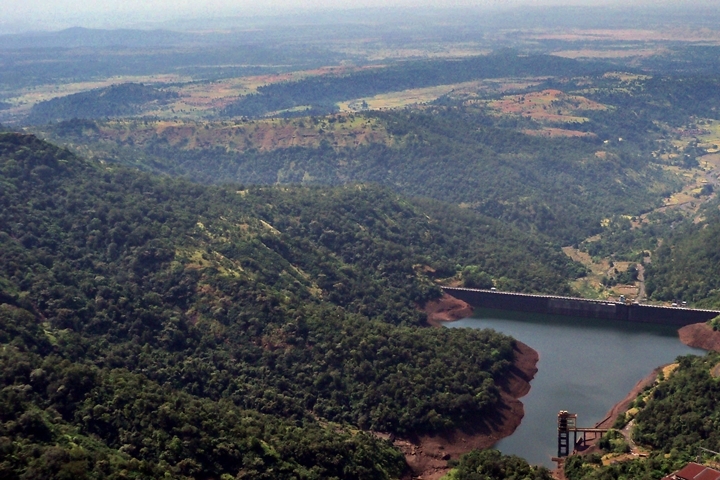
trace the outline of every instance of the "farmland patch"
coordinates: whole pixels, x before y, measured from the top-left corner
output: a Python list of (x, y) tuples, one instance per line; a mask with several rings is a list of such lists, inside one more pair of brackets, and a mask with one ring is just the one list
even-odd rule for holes
[(510, 95), (488, 103), (489, 107), (498, 113), (508, 115), (517, 115), (527, 117), (537, 121), (557, 123), (584, 123), (588, 119), (580, 114), (586, 111), (608, 110), (606, 106), (578, 95), (569, 95), (558, 90), (551, 89), (538, 92), (516, 95)]

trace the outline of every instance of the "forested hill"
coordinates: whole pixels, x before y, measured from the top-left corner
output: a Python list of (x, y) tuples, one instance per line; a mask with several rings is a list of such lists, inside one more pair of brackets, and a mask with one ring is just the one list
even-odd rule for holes
[(165, 91), (155, 87), (136, 83), (124, 83), (104, 88), (96, 89), (40, 102), (33, 106), (28, 119), (29, 123), (45, 123), (76, 118), (96, 118), (117, 117), (142, 113), (153, 105), (162, 104), (178, 97), (178, 93)]
[(480, 79), (537, 76), (577, 76), (601, 73), (610, 69), (610, 65), (599, 62), (585, 62), (548, 55), (519, 55), (512, 50), (488, 55), (459, 59), (410, 62), (395, 66), (371, 69), (341, 76), (324, 76), (267, 85), (259, 88), (258, 93), (246, 96), (224, 109), (223, 114), (227, 116), (245, 116), (252, 117), (303, 106), (319, 114), (334, 112), (336, 102), (372, 96), (389, 92), (440, 85), (454, 84)]
[(209, 187), (137, 173), (120, 167), (89, 163), (32, 136), (0, 133), (0, 375), (0, 475), (5, 477), (64, 478), (232, 477), (247, 478), (399, 478), (405, 464), (393, 446), (361, 431), (372, 429), (398, 434), (445, 431), (469, 424), (482, 425), (496, 422), (500, 404), (499, 388), (514, 358), (513, 339), (492, 332), (422, 328), (424, 318), (416, 307), (440, 293), (426, 274), (451, 275), (470, 263), (508, 285), (561, 292), (573, 267), (557, 251), (483, 217), (429, 202), (408, 201), (384, 190), (358, 185), (335, 189)]
[(718, 209), (718, 201), (710, 202), (701, 212), (703, 214), (695, 221), (686, 221), (675, 225), (671, 235), (660, 245), (653, 257), (653, 261), (648, 270), (648, 294), (657, 300), (672, 301), (687, 301), (702, 307), (711, 308), (720, 306), (720, 279), (717, 274), (720, 270), (720, 213)]
[[(352, 182), (370, 182), (387, 186), (404, 194), (429, 197), (465, 206), (530, 232), (540, 232), (566, 246), (600, 232), (602, 219), (618, 215), (638, 215), (661, 205), (661, 196), (676, 189), (679, 182), (657, 164), (643, 146), (632, 142), (603, 144), (596, 136), (573, 138), (545, 138), (518, 131), (525, 120), (501, 119), (473, 106), (452, 108), (437, 107), (420, 111), (379, 112), (275, 122), (249, 122), (231, 128), (222, 122), (205, 126), (181, 123), (173, 128), (142, 121), (107, 123), (79, 120), (46, 127), (44, 134), (92, 156), (210, 183), (235, 182), (270, 184), (340, 185)], [(294, 136), (315, 138), (317, 145), (244, 148), (244, 138), (261, 143), (263, 139), (290, 138)], [(353, 135), (361, 139), (373, 135), (379, 139), (353, 146)], [(615, 117), (603, 118), (604, 125), (612, 123)]]

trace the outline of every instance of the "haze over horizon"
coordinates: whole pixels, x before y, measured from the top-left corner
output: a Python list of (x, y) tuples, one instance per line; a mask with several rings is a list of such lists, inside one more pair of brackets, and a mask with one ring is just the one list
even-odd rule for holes
[(360, 0), (356, 1), (342, 0), (268, 0), (259, 4), (221, 0), (192, 1), (188, 0), (109, 0), (99, 3), (74, 0), (4, 0), (6, 4), (0, 12), (0, 33), (19, 33), (27, 31), (59, 30), (71, 27), (104, 28), (153, 28), (170, 22), (238, 16), (273, 16), (320, 12), (328, 13), (367, 8), (428, 8), (443, 9), (464, 8), (487, 9), (508, 9), (526, 6), (532, 7), (555, 6), (650, 6), (662, 5), (680, 7), (720, 7), (720, 0), (700, 0), (679, 4), (673, 1), (651, 2), (646, 0), (623, 2), (616, 0), (392, 0)]

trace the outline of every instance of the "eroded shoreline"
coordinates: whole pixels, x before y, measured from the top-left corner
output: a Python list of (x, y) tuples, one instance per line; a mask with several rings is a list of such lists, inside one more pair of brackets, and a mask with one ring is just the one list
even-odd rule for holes
[(720, 352), (720, 332), (714, 330), (706, 323), (698, 323), (682, 327), (678, 332), (680, 340), (683, 344), (694, 348), (698, 348), (709, 351)]
[[(461, 432), (455, 432), (450, 435), (399, 440), (394, 443), (405, 453), (408, 463), (413, 471), (413, 478), (440, 479), (448, 470), (446, 463), (448, 459), (453, 458), (474, 449), (489, 448), (500, 440), (512, 434), (520, 424), (524, 414), (523, 404), (518, 400), (530, 391), (530, 382), (537, 371), (538, 353), (530, 347), (516, 340), (517, 347), (515, 364), (516, 372), (523, 372), (519, 375), (514, 375), (503, 388), (503, 403), (507, 407), (503, 412), (501, 422), (494, 424), (497, 428), (481, 434), (465, 434)], [(429, 303), (424, 310), (428, 316), (428, 323), (434, 327), (471, 316), (474, 309), (467, 303), (445, 293), (440, 299)], [(682, 343), (688, 346), (705, 350), (720, 352), (720, 332), (714, 331), (705, 322), (686, 326), (677, 331)], [(625, 413), (637, 396), (645, 387), (654, 383), (662, 366), (659, 366), (638, 382), (622, 400), (614, 404), (597, 427), (611, 427), (618, 416)], [(582, 453), (588, 453), (598, 449), (591, 440), (588, 446)]]
[[(720, 352), (720, 332), (714, 330), (706, 323), (698, 323), (685, 326), (678, 330), (678, 335), (681, 342), (686, 345), (693, 348), (697, 348), (708, 351)], [(627, 412), (630, 406), (640, 393), (648, 386), (654, 384), (659, 374), (665, 366), (659, 366), (636, 384), (626, 397), (614, 405), (608, 412), (604, 420), (596, 424), (597, 427), (604, 428), (610, 428), (615, 422), (618, 416)], [(592, 453), (599, 450), (596, 445), (597, 439), (588, 441), (587, 446), (588, 447), (577, 453), (584, 454)], [(561, 472), (555, 471), (556, 478), (564, 478), (558, 475)]]
[[(526, 344), (515, 340), (515, 360), (510, 377), (500, 386), (503, 406), (498, 418), (491, 419), (483, 425), (474, 427), (472, 431), (457, 430), (444, 435), (420, 436), (395, 440), (394, 444), (402, 450), (412, 471), (412, 478), (421, 478), (425, 480), (437, 480), (448, 472), (447, 460), (457, 457), (474, 449), (484, 449), (492, 446), (502, 439), (512, 434), (518, 427), (524, 415), (524, 407), (520, 399), (530, 391), (530, 382), (537, 372), (538, 353)], [(445, 294), (438, 300), (428, 303), (424, 309), (428, 316), (428, 324), (439, 328), (444, 323), (469, 317), (474, 309), (467, 303)]]

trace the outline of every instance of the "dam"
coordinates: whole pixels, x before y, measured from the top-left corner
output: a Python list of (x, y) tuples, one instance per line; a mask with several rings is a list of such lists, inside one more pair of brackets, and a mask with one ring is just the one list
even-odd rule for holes
[(631, 303), (626, 303), (561, 296), (527, 294), (442, 286), (444, 292), (467, 303), (476, 308), (481, 308), (527, 312), (611, 320), (638, 323), (646, 323), (681, 327), (691, 324), (705, 322), (719, 315), (720, 311), (679, 307), (671, 307)]

